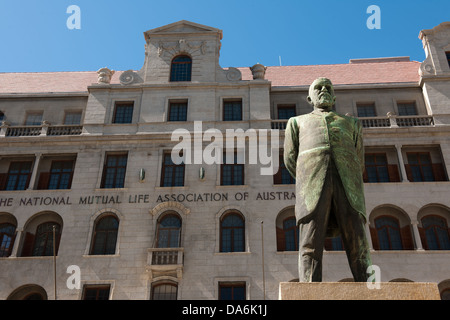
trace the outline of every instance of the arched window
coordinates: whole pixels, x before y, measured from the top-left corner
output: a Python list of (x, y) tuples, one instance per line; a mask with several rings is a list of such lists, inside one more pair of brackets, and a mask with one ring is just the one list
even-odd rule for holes
[[(61, 227), (58, 223), (54, 222), (47, 222), (40, 224), (37, 228), (33, 247), (32, 256), (53, 256), (53, 241), (55, 241), (55, 255), (57, 255), (61, 233)], [(53, 233), (53, 228), (55, 225), (55, 236)]]
[(429, 215), (422, 218), (421, 220), (423, 228), (423, 232), (425, 233), (425, 239), (424, 247), (430, 250), (450, 250), (450, 243), (449, 230), (447, 224), (446, 219), (442, 217), (434, 215)]
[(185, 55), (181, 55), (176, 57), (172, 60), (171, 67), (170, 81), (172, 82), (187, 81), (191, 81), (192, 61), (192, 59), (188, 56)]
[(151, 300), (177, 300), (177, 288), (178, 290), (177, 284), (173, 283), (169, 283), (163, 282), (165, 283), (159, 283), (155, 285), (152, 285)]
[(114, 215), (108, 215), (101, 218), (96, 222), (95, 227), (93, 239), (93, 243), (91, 249), (91, 255), (106, 255), (115, 254), (118, 231), (119, 221)]
[(380, 250), (401, 250), (403, 249), (400, 229), (399, 222), (396, 218), (389, 216), (383, 216), (375, 219), (375, 225), (379, 242)]
[(12, 224), (8, 223), (3, 223), (1, 224), (0, 225), (0, 257), (7, 257), (11, 255), (11, 252), (13, 247), (15, 236), (16, 227)]
[(220, 223), (220, 233), (221, 237), (220, 244), (220, 252), (244, 252), (245, 244), (245, 236), (244, 238), (245, 230), (245, 223), (243, 218), (240, 214), (236, 213), (229, 213), (224, 216)]
[(177, 215), (173, 214), (168, 214), (163, 216), (158, 225), (157, 238), (157, 248), (176, 248), (180, 246), (181, 223), (181, 219)]

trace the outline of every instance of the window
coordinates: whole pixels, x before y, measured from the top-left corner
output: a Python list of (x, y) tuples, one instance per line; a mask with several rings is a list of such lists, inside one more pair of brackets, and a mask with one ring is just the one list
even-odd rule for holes
[(42, 172), (39, 177), (38, 190), (53, 190), (70, 189), (72, 181), (73, 175), (74, 160), (62, 160), (60, 161), (53, 161), (52, 163), (50, 172)]
[[(53, 241), (55, 241), (55, 255), (57, 255), (59, 245), (59, 241), (61, 236), (61, 227), (58, 223), (54, 222), (47, 222), (40, 224), (37, 228), (32, 252), (32, 256), (53, 256)], [(53, 234), (53, 228), (55, 225), (55, 240)]]
[(17, 190), (27, 190), (31, 176), (32, 161), (18, 161), (16, 162), (11, 162), (6, 180), (5, 190), (10, 190), (8, 191)]
[(43, 118), (43, 114), (42, 112), (36, 113), (38, 112), (34, 112), (32, 113), (28, 113), (26, 117), (25, 124), (25, 125), (30, 126), (40, 126), (42, 123)]
[(78, 125), (81, 123), (81, 119), (82, 113), (80, 112), (66, 112), (65, 115), (64, 120), (64, 124), (69, 125)]
[(0, 224), (0, 257), (9, 257), (11, 254), (14, 242), (15, 236), (16, 228), (17, 227), (12, 224), (8, 223), (4, 223)]
[(358, 103), (357, 106), (357, 113), (358, 117), (376, 117), (375, 106), (375, 104), (373, 103), (366, 103), (368, 104), (362, 103)]
[(238, 164), (238, 160), (237, 153), (234, 153), (234, 159), (227, 164), (226, 153), (223, 153), (223, 164), (221, 164), (221, 185), (244, 185), (244, 164)]
[(176, 248), (180, 246), (181, 223), (181, 219), (177, 215), (173, 214), (168, 214), (163, 217), (158, 225), (157, 240), (157, 248)]
[(104, 167), (103, 174), (102, 183), (101, 188), (124, 188), (124, 183), (127, 164), (127, 160), (128, 154), (111, 154), (107, 155)]
[(161, 180), (161, 187), (171, 187), (184, 186), (185, 165), (184, 163), (178, 164), (180, 165), (175, 165), (172, 160), (171, 153), (165, 153), (163, 157), (162, 171)]
[(431, 160), (430, 153), (426, 152), (417, 152), (413, 153), (407, 153), (408, 164), (406, 168), (410, 181), (418, 182), (423, 181), (435, 181), (433, 171)]
[(177, 300), (177, 285), (173, 283), (162, 283), (160, 284), (152, 285), (151, 301), (152, 300)]
[(449, 67), (450, 67), (450, 52), (446, 52), (446, 56)]
[(188, 105), (187, 101), (182, 101), (184, 102), (169, 102), (169, 114), (168, 121), (187, 121), (187, 105)]
[(223, 120), (226, 121), (241, 121), (242, 119), (242, 99), (238, 99), (240, 100), (224, 100), (223, 105)]
[(432, 250), (450, 250), (450, 242), (449, 229), (446, 221), (443, 217), (432, 215), (422, 218), (421, 220), (423, 228), (423, 232), (425, 233), (425, 241), (424, 245), (427, 249)]
[(170, 81), (172, 82), (187, 81), (191, 81), (192, 61), (192, 60), (189, 56), (183, 55), (182, 56), (178, 56), (173, 59), (171, 64), (171, 68)]
[(298, 251), (299, 236), (298, 229), (295, 217), (289, 217), (283, 221), (283, 231), (284, 241), (285, 247), (283, 251)]
[(376, 154), (365, 154), (365, 167), (366, 173), (365, 173), (367, 182), (390, 182), (386, 154), (382, 153)]
[(295, 105), (279, 105), (277, 110), (278, 112), (278, 119), (288, 119), (292, 117), (296, 116), (296, 110)]
[(245, 239), (244, 235), (245, 231), (245, 223), (243, 218), (240, 214), (236, 213), (229, 213), (224, 216), (220, 223), (220, 234), (221, 238), (220, 243), (220, 252), (244, 252), (245, 243)]
[(274, 178), (273, 183), (276, 184), (295, 184), (296, 182), (295, 178), (292, 177), (286, 167), (284, 163), (284, 161), (283, 150), (280, 150), (279, 161), (279, 169), (277, 173), (273, 176)]
[(115, 254), (119, 223), (119, 220), (115, 216), (111, 215), (107, 215), (100, 218), (96, 223), (94, 229), (93, 242), (91, 248), (91, 255), (108, 255)]
[(400, 116), (404, 116), (417, 115), (417, 111), (415, 102), (402, 102), (397, 104), (399, 115)]
[(83, 300), (109, 300), (110, 290), (110, 285), (102, 285), (96, 286), (90, 285), (88, 286), (84, 286), (83, 295)]
[(1, 123), (5, 118), (5, 117), (4, 113), (0, 111), (0, 125)]
[(219, 282), (219, 300), (246, 300), (246, 286), (245, 282)]
[(396, 218), (388, 216), (383, 216), (375, 219), (375, 225), (377, 232), (380, 250), (403, 250), (400, 228), (398, 220)]
[(113, 119), (113, 123), (118, 124), (127, 124), (132, 123), (133, 112), (134, 104), (133, 102), (117, 102), (115, 106), (114, 116)]

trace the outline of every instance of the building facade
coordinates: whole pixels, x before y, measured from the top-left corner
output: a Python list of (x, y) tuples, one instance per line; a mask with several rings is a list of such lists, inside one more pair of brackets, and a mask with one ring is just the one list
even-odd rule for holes
[[(285, 125), (289, 117), (310, 112), (312, 108), (307, 101), (308, 87), (319, 76), (330, 77), (335, 87), (337, 112), (356, 116), (362, 121), (366, 159), (365, 186), (367, 216), (367, 235), (371, 246), (373, 263), (380, 268), (381, 281), (437, 282), (443, 300), (450, 297), (450, 181), (450, 21), (419, 33), (427, 58), (422, 62), (412, 61), (407, 57), (350, 60), (349, 64), (266, 67), (256, 63), (253, 67), (223, 68), (219, 65), (222, 30), (186, 21), (181, 21), (145, 32), (145, 61), (141, 70), (114, 71), (104, 67), (97, 72), (0, 73), (0, 299), (131, 299), (135, 300), (164, 299), (278, 299), (279, 282), (293, 281), (297, 278), (298, 244), (294, 218), (295, 182), (286, 172), (281, 159)], [(323, 270), (323, 281), (351, 281), (351, 273), (339, 238), (327, 239)], [(176, 148), (182, 149), (177, 154), (182, 161), (178, 162), (171, 155)]]

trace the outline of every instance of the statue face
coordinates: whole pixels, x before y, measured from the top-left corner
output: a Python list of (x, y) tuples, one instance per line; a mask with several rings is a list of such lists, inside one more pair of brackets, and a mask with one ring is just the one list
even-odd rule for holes
[(309, 92), (308, 101), (316, 108), (327, 110), (331, 110), (331, 109), (335, 102), (336, 98), (334, 92), (333, 86), (330, 80), (325, 78), (319, 78), (314, 81), (309, 88)]

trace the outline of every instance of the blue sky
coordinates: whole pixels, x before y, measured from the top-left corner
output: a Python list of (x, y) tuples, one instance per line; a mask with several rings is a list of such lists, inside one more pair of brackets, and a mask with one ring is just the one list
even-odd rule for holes
[[(282, 65), (300, 65), (348, 63), (349, 59), (400, 56), (410, 56), (411, 60), (423, 61), (425, 57), (421, 41), (417, 38), (421, 29), (429, 29), (445, 21), (450, 21), (450, 0), (409, 1), (401, 0), (324, 0), (320, 1), (306, 0), (221, 0), (193, 0), (189, 1), (173, 0), (131, 0), (125, 1), (99, 0), (0, 0), (0, 72), (95, 71), (105, 66), (115, 70), (141, 69), (144, 59), (144, 31), (182, 20), (187, 20), (224, 30), (220, 62), (221, 67), (243, 67), (261, 63), (267, 66), (280, 65), (280, 55)], [(76, 5), (80, 8), (81, 30), (68, 30), (66, 23), (71, 14), (65, 13), (70, 5)], [(377, 5), (381, 11), (381, 29), (368, 29), (366, 23), (371, 15), (366, 12), (369, 5)]]

